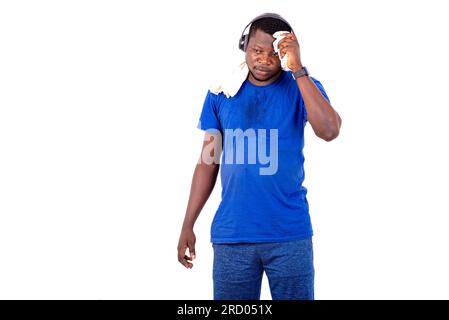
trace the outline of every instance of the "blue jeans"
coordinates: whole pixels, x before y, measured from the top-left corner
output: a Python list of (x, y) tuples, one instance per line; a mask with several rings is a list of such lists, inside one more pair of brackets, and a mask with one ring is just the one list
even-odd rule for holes
[(262, 275), (264, 270), (268, 278), (271, 294), (273, 300), (314, 300), (314, 280), (313, 247), (312, 238), (303, 240), (269, 243), (213, 244), (214, 254), (213, 272), (214, 300), (260, 300)]

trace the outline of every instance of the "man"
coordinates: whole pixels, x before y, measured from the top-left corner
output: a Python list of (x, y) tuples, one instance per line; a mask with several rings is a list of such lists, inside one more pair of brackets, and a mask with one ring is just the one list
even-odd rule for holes
[[(304, 177), (303, 162), (304, 128), (308, 120), (318, 138), (330, 141), (338, 136), (341, 124), (341, 118), (331, 105), (322, 85), (319, 81), (309, 76), (301, 61), (299, 43), (289, 24), (281, 17), (275, 14), (264, 14), (253, 20), (246, 38), (242, 36), (242, 44), (249, 73), (236, 95), (229, 97), (209, 92), (206, 96), (198, 127), (206, 131), (201, 158), (194, 172), (190, 196), (178, 245), (178, 261), (187, 268), (192, 268), (195, 257), (195, 235), (193, 229), (195, 221), (214, 187), (220, 166), (216, 161), (203, 161), (208, 157), (219, 158), (223, 148), (223, 161), (221, 165), (222, 199), (212, 224), (211, 235), (214, 251), (213, 279), (215, 299), (260, 299), (261, 283), (263, 272), (268, 276), (272, 299), (314, 299), (314, 278), (312, 229), (306, 196), (307, 190), (302, 184)], [(274, 33), (279, 31), (288, 31), (278, 45), (279, 55), (273, 49)], [(288, 71), (281, 69), (281, 60), (286, 54)]]

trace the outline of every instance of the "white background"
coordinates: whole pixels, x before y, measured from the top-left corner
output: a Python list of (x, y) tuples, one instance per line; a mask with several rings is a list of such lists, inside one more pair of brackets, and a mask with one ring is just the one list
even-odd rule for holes
[[(339, 138), (329, 143), (316, 138), (308, 124), (306, 133), (305, 162), (309, 204), (315, 233), (316, 299), (449, 299), (448, 169), (447, 90), (448, 60), (446, 1), (256, 1), (5, 1), (0, 4), (0, 299), (212, 299), (212, 250), (209, 240), (210, 224), (221, 197), (219, 181), (196, 226), (197, 259), (193, 270), (185, 270), (176, 260), (176, 246), (188, 198), (193, 170), (199, 155), (204, 133), (196, 128), (204, 97), (210, 84), (242, 58), (236, 43), (244, 26), (259, 13), (278, 12), (291, 23), (299, 38), (303, 63), (323, 85), (344, 122)], [(261, 298), (270, 298), (266, 280)]]

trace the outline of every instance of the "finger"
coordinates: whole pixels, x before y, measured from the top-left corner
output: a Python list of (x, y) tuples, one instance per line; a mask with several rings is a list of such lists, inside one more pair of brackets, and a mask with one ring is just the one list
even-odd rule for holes
[(279, 39), (278, 46), (284, 43), (290, 39), (284, 38), (280, 40)]
[(283, 51), (280, 51), (280, 58), (283, 59), (286, 53), (285, 50), (281, 50)]
[(193, 266), (193, 264), (192, 264), (188, 261), (189, 257), (180, 255), (178, 255), (178, 260), (184, 267), (188, 268), (192, 268)]
[(285, 49), (281, 49), (280, 52), (281, 58), (285, 57), (284, 56), (287, 52), (287, 50)]
[(190, 262), (192, 259), (186, 255), (184, 257), (185, 267), (190, 269), (191, 268), (193, 267), (193, 264)]
[(278, 43), (278, 48), (283, 48), (281, 47), (286, 46), (290, 44), (291, 46), (291, 44), (295, 44), (296, 42), (296, 41), (289, 39), (285, 39), (284, 41), (284, 39)]
[(289, 38), (285, 38), (281, 40), (280, 40), (278, 44), (278, 45), (284, 43), (293, 43), (298, 42), (294, 39)]
[(278, 49), (281, 49), (285, 47), (286, 46), (288, 46), (288, 43), (284, 43), (286, 42), (282, 43), (279, 43), (278, 45)]
[(178, 260), (181, 264), (185, 265), (187, 262), (185, 258), (186, 257), (185, 253), (187, 248), (187, 245), (183, 245), (183, 246), (178, 247)]
[(288, 50), (286, 49), (282, 50), (281, 51), (281, 60), (288, 52)]
[(189, 268), (189, 269), (193, 267), (193, 264), (189, 262), (186, 258), (180, 258), (179, 261), (185, 268)]
[(296, 44), (287, 44), (289, 45), (285, 45), (278, 49), (281, 50), (295, 50), (300, 47)]
[(191, 260), (194, 260), (196, 258), (195, 245), (194, 243), (189, 243), (188, 246), (189, 250), (189, 254), (191, 258)]

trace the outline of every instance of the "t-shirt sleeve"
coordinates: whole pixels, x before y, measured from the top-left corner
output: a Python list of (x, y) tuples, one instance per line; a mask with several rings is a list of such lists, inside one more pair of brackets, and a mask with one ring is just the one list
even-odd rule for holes
[[(310, 77), (322, 94), (326, 100), (330, 103), (331, 103), (329, 98), (321, 82), (312, 77)], [(307, 111), (303, 99), (301, 99), (301, 106), (303, 113), (304, 124), (307, 120)]]
[(207, 131), (212, 130), (217, 130), (221, 131), (222, 130), (218, 115), (218, 106), (217, 101), (218, 96), (208, 91), (208, 92), (204, 101), (199, 121), (198, 120), (197, 128)]

